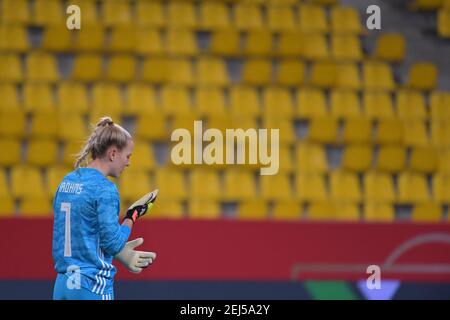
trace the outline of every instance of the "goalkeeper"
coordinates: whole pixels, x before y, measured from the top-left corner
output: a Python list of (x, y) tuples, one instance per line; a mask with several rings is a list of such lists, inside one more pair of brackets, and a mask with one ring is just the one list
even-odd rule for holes
[[(53, 295), (54, 300), (66, 299), (113, 300), (114, 296), (113, 284), (116, 269), (112, 263), (113, 258), (120, 262), (131, 272), (138, 273), (151, 264), (156, 257), (155, 253), (135, 250), (144, 241), (140, 238), (127, 242), (132, 228), (137, 219), (146, 213), (151, 208), (159, 190), (148, 193), (129, 207), (121, 225), (119, 224), (120, 198), (115, 184), (107, 180), (108, 176), (117, 178), (129, 164), (134, 145), (131, 135), (123, 128), (115, 123), (108, 117), (104, 117), (99, 122), (89, 138), (75, 163), (75, 170), (64, 177), (56, 192), (53, 205), (54, 215), (52, 254), (57, 275)], [(89, 156), (93, 160), (88, 163)], [(87, 167), (81, 167), (85, 162)]]

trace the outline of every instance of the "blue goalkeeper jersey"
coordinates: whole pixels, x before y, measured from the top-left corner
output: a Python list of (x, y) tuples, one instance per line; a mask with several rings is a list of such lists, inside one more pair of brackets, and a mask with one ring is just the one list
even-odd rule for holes
[(109, 294), (113, 292), (113, 285), (116, 269), (112, 264), (113, 257), (122, 250), (130, 234), (130, 228), (119, 224), (120, 200), (116, 186), (99, 171), (93, 168), (79, 168), (65, 176), (58, 188), (53, 202), (54, 216), (52, 255), (56, 272), (63, 274), (72, 275), (77, 271), (80, 281), (80, 286), (97, 294)]

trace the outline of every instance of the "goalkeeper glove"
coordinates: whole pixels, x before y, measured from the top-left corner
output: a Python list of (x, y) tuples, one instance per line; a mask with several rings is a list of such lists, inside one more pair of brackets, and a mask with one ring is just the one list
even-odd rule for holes
[(160, 190), (156, 189), (155, 190), (145, 195), (137, 201), (131, 205), (127, 211), (127, 212), (124, 219), (131, 219), (134, 223), (137, 219), (143, 215), (153, 206), (154, 202), (155, 201), (159, 191)]
[(124, 247), (114, 258), (127, 268), (130, 272), (137, 273), (141, 273), (142, 269), (147, 267), (152, 264), (156, 257), (156, 253), (153, 252), (137, 251), (133, 249), (139, 246), (144, 242), (143, 238), (137, 238), (137, 239), (127, 242)]

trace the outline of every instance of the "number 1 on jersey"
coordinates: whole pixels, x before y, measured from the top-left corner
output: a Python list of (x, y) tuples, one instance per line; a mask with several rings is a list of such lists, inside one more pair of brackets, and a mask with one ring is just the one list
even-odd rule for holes
[(71, 257), (71, 238), (70, 217), (71, 205), (70, 203), (62, 202), (61, 205), (61, 209), (65, 214), (65, 231), (64, 252), (64, 257)]

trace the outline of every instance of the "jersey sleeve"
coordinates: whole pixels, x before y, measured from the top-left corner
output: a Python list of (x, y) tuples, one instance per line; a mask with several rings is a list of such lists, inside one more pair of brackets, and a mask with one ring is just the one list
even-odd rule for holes
[(98, 199), (97, 205), (100, 243), (100, 248), (106, 253), (111, 256), (114, 256), (121, 251), (128, 239), (129, 232), (123, 232), (125, 231), (120, 225), (118, 221), (120, 208), (120, 202), (117, 190), (110, 188), (109, 190), (102, 191), (102, 193)]

